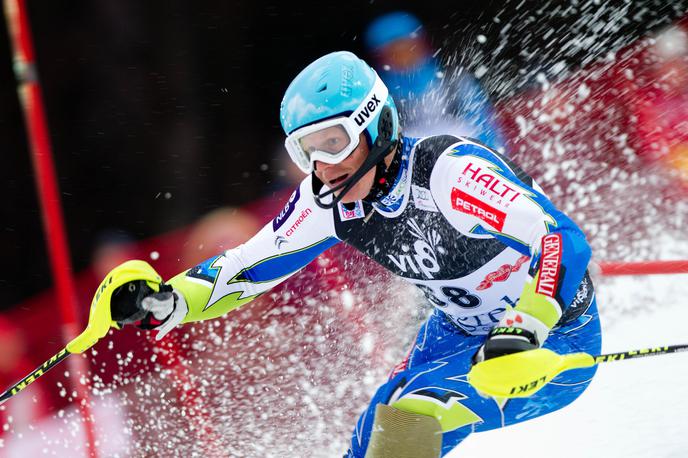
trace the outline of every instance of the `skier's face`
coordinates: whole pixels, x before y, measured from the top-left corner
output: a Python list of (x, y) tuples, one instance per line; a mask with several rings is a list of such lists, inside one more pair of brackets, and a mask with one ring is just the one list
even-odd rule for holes
[[(369, 150), (364, 134), (360, 134), (359, 145), (348, 157), (338, 164), (329, 164), (319, 161), (315, 161), (315, 173), (318, 178), (331, 189), (348, 178), (359, 169), (369, 154)], [(373, 167), (346, 193), (341, 200), (344, 203), (350, 203), (362, 199), (368, 195), (372, 187), (375, 175), (375, 167)], [(337, 191), (335, 194), (340, 195)]]

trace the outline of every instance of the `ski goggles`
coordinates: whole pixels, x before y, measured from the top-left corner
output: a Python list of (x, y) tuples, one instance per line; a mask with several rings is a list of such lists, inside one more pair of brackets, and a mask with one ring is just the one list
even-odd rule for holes
[(336, 164), (346, 159), (359, 144), (360, 135), (377, 116), (382, 109), (388, 97), (388, 89), (377, 75), (372, 89), (357, 108), (347, 117), (339, 117), (330, 119), (300, 128), (289, 134), (285, 141), (285, 146), (291, 158), (304, 173), (310, 173), (314, 170), (313, 163), (319, 161), (331, 164)]

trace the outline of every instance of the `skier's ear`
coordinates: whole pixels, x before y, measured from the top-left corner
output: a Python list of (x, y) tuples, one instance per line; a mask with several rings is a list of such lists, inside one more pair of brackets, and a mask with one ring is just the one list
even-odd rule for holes
[(382, 111), (379, 117), (378, 122), (378, 136), (376, 140), (377, 146), (382, 146), (383, 142), (389, 141), (392, 139), (393, 131), (393, 121), (392, 110), (387, 106), (383, 106)]

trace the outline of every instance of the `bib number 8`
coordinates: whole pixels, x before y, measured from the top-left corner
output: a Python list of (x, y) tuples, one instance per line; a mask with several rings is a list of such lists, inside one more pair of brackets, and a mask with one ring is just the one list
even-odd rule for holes
[(446, 307), (450, 303), (466, 309), (472, 309), (481, 305), (481, 299), (477, 296), (470, 294), (466, 289), (450, 286), (439, 287), (444, 298), (440, 298), (431, 287), (423, 284), (416, 284), (423, 292), (431, 303), (439, 307)]

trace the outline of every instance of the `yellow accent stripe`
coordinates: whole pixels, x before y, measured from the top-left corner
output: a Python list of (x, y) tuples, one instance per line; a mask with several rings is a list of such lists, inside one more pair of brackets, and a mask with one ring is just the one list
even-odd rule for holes
[(229, 312), (254, 299), (256, 296), (245, 297), (241, 299), (237, 299), (242, 293), (241, 291), (227, 295), (213, 305), (210, 309), (204, 310), (210, 298), (212, 291), (212, 286), (205, 286), (196, 282), (188, 280), (185, 271), (171, 279), (168, 283), (178, 290), (182, 292), (189, 308), (189, 312), (182, 322), (183, 323), (201, 321), (219, 317)]

